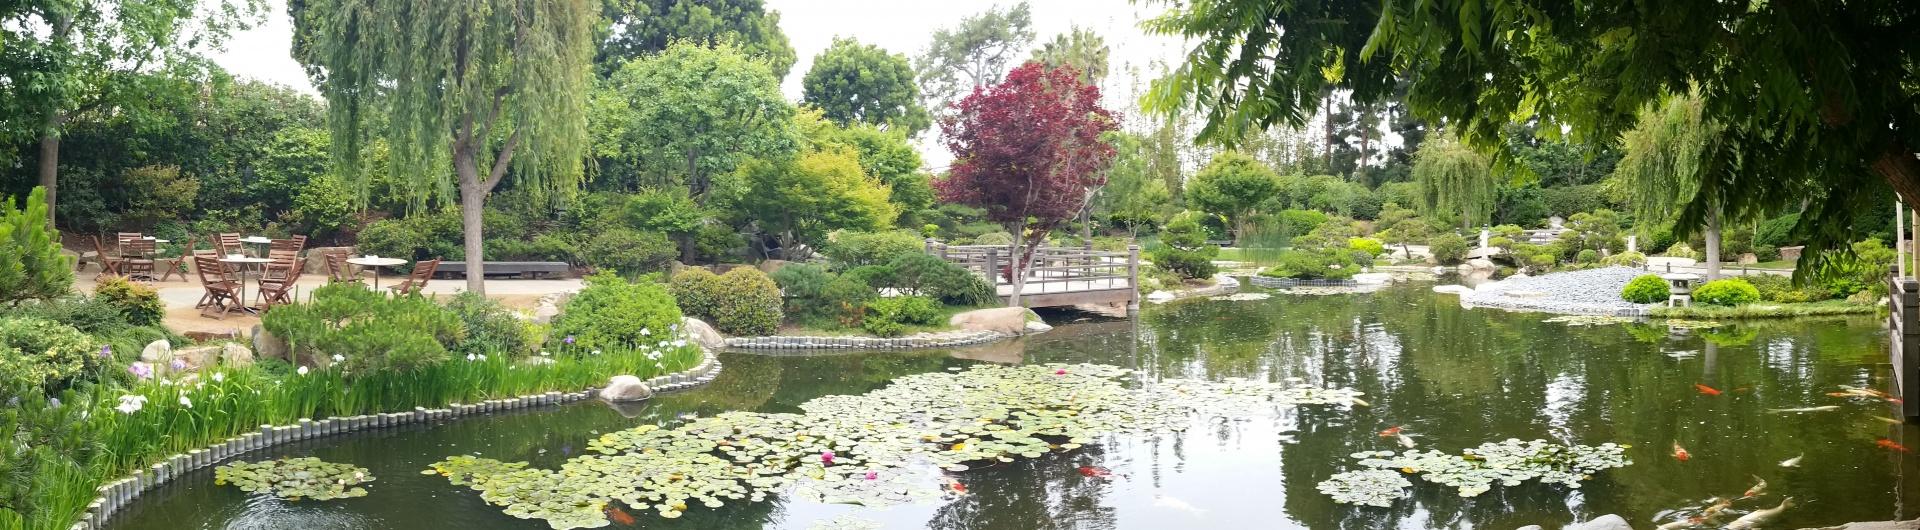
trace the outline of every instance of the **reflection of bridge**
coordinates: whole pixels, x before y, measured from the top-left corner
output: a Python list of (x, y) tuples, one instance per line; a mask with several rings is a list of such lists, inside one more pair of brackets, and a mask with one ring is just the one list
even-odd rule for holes
[[(1019, 305), (1030, 307), (1049, 307), (1085, 304), (1126, 303), (1130, 311), (1138, 308), (1139, 295), (1136, 288), (1139, 269), (1139, 247), (1133, 244), (1125, 251), (1103, 251), (1090, 248), (1041, 247), (1035, 251), (1027, 273)], [(1013, 290), (1010, 271), (1014, 249), (1012, 245), (947, 245), (929, 238), (926, 251), (990, 279), (1003, 303), (1010, 301)]]

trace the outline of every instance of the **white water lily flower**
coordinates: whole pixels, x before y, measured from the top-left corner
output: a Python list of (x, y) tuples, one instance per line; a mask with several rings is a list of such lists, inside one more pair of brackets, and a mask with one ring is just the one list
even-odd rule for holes
[(123, 413), (130, 414), (142, 409), (147, 399), (145, 396), (135, 395), (124, 395), (119, 398), (119, 404), (115, 408)]
[(481, 355), (478, 355), (478, 360), (483, 361), (487, 360), (487, 356), (483, 354), (479, 354)]
[(309, 372), (309, 368), (305, 366), (301, 366), (297, 368), (296, 373), (299, 375), (307, 375)]
[(190, 409), (194, 406), (188, 396), (183, 395), (179, 397), (179, 401), (182, 406), (186, 408)]

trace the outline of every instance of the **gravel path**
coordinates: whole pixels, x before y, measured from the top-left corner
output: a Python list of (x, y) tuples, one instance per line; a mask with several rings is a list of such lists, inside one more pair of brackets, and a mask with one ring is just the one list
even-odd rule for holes
[(1462, 305), (1585, 315), (1643, 316), (1651, 305), (1630, 303), (1621, 299), (1619, 293), (1630, 280), (1647, 272), (1639, 269), (1626, 267), (1609, 267), (1596, 269), (1554, 273), (1533, 277), (1518, 277), (1481, 285), (1472, 292), (1462, 295)]

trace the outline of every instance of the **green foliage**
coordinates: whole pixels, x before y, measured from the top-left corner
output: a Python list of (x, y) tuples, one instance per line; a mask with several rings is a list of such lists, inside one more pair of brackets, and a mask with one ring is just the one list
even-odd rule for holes
[(944, 304), (971, 307), (988, 305), (998, 300), (993, 287), (987, 284), (984, 279), (965, 268), (924, 252), (901, 254), (886, 266), (893, 271), (890, 286), (907, 295), (928, 297)]
[(111, 276), (100, 279), (95, 288), (96, 297), (118, 309), (128, 323), (138, 326), (158, 325), (165, 316), (165, 308), (156, 291), (151, 287), (130, 281), (124, 277)]
[(155, 165), (132, 168), (124, 172), (119, 180), (127, 195), (127, 202), (124, 210), (117, 213), (115, 225), (126, 227), (150, 227), (161, 221), (179, 219), (192, 210), (201, 183), (190, 174), (183, 174), (179, 166), (167, 165), (163, 166)]
[(1383, 254), (1386, 252), (1385, 246), (1380, 240), (1371, 238), (1359, 238), (1348, 238), (1347, 243), (1349, 249), (1365, 253), (1369, 258)]
[(840, 149), (832, 151), (808, 151), (791, 160), (775, 162), (755, 160), (743, 164), (739, 170), (748, 185), (737, 206), (758, 221), (762, 229), (777, 236), (787, 248), (800, 243), (819, 243), (831, 232), (838, 230), (873, 231), (889, 228), (900, 213), (890, 200), (892, 190), (865, 175), (856, 152)]
[(602, 73), (610, 72), (625, 63), (666, 50), (676, 42), (687, 41), (703, 44), (730, 43), (741, 47), (741, 53), (766, 64), (776, 79), (785, 77), (797, 59), (795, 51), (780, 28), (780, 13), (766, 9), (763, 0), (639, 0), (603, 3), (602, 14), (607, 23), (595, 61)]
[(682, 311), (676, 304), (676, 298), (659, 284), (648, 281), (630, 281), (608, 273), (600, 273), (587, 278), (586, 287), (570, 298), (553, 324), (549, 337), (574, 337), (576, 348), (593, 349), (611, 349), (640, 347), (653, 344), (670, 336), (672, 330), (677, 330), (682, 319)]
[(402, 219), (384, 219), (370, 223), (358, 233), (356, 247), (360, 253), (411, 260), (416, 256), (416, 252), (423, 252), (427, 257), (453, 260), (464, 259), (464, 252), (461, 246), (461, 224), (457, 213), (449, 211), (437, 211), (415, 215)]
[(821, 251), (839, 268), (846, 269), (868, 265), (884, 265), (907, 253), (925, 253), (925, 241), (909, 229), (880, 232), (839, 231), (834, 233)]
[(1459, 219), (1464, 226), (1485, 224), (1489, 221), (1494, 207), (1496, 180), (1485, 157), (1448, 135), (1444, 135), (1437, 141), (1428, 141), (1415, 155), (1413, 173), (1414, 181), (1419, 187), (1421, 200), (1416, 204), (1425, 215), (1439, 219)]
[(619, 228), (595, 234), (578, 250), (585, 264), (598, 270), (609, 270), (630, 277), (663, 270), (679, 254), (672, 242), (660, 233), (636, 231), (631, 229)]
[(913, 61), (919, 85), (935, 109), (955, 103), (975, 88), (995, 84), (1018, 59), (1016, 53), (1027, 48), (1033, 37), (1031, 8), (1024, 1), (1007, 8), (993, 7), (984, 12), (964, 18), (953, 26), (937, 29), (927, 50)]
[(664, 233), (677, 236), (692, 233), (701, 227), (706, 214), (688, 195), (684, 188), (649, 188), (632, 196), (627, 200), (624, 213), (626, 223), (632, 228), (643, 231)]
[(1599, 253), (1592, 249), (1583, 249), (1578, 252), (1575, 259), (1576, 262), (1582, 264), (1591, 264), (1598, 263), (1600, 259)]
[(1149, 138), (1123, 131), (1118, 131), (1109, 135), (1118, 155), (1109, 171), (1107, 185), (1095, 199), (1095, 216), (1105, 216), (1110, 224), (1136, 231), (1141, 228), (1150, 228), (1159, 223), (1172, 204), (1172, 195), (1158, 165), (1157, 155)]
[[(1719, 165), (1730, 163), (1719, 150), (1725, 148), (1720, 137), (1723, 127), (1707, 117), (1705, 100), (1697, 89), (1687, 93), (1670, 96), (1657, 103), (1648, 103), (1637, 115), (1637, 125), (1621, 136), (1625, 154), (1613, 176), (1627, 192), (1636, 217), (1646, 221), (1649, 226), (1673, 220), (1703, 191), (1713, 192), (1716, 188), (1703, 184), (1724, 169)], [(1706, 221), (1697, 215), (1686, 222), (1675, 224), (1677, 235), (1697, 233)], [(1719, 216), (1719, 207), (1710, 205), (1708, 216)], [(1716, 204), (1720, 202), (1709, 195), (1699, 199)]]
[(782, 297), (779, 286), (764, 273), (750, 267), (738, 267), (716, 276), (706, 269), (690, 268), (672, 276), (669, 287), (682, 311), (691, 316), (711, 322), (717, 330), (731, 335), (756, 336), (773, 334), (783, 320)]
[(1609, 266), (1620, 266), (1640, 268), (1646, 266), (1647, 260), (1645, 255), (1636, 251), (1630, 251), (1613, 254), (1600, 260), (1601, 264)]
[(878, 336), (887, 337), (898, 336), (910, 325), (933, 325), (939, 323), (938, 318), (941, 314), (939, 304), (931, 299), (919, 296), (897, 296), (877, 299), (867, 302), (862, 328), (868, 332)]
[(1434, 237), (1428, 241), (1429, 251), (1437, 263), (1444, 265), (1457, 265), (1465, 261), (1467, 254), (1470, 250), (1470, 244), (1464, 237), (1454, 233), (1447, 233)]
[(792, 264), (778, 270), (771, 275), (781, 290), (782, 296), (786, 301), (786, 314), (803, 322), (831, 319), (844, 326), (857, 326), (862, 318), (866, 301), (879, 296), (876, 290), (864, 282), (836, 275), (822, 267), (810, 264)]
[(1566, 243), (1570, 249), (1576, 252), (1580, 250), (1602, 250), (1619, 251), (1624, 249), (1625, 243), (1618, 214), (1610, 210), (1602, 209), (1589, 212), (1577, 213), (1567, 219), (1566, 227), (1569, 231), (1563, 234), (1560, 241)]
[(629, 187), (684, 186), (695, 201), (705, 204), (716, 177), (730, 173), (748, 159), (781, 160), (796, 150), (799, 139), (793, 125), (794, 107), (780, 94), (779, 79), (766, 63), (751, 59), (744, 50), (726, 41), (710, 45), (677, 41), (658, 53), (626, 62), (594, 91), (590, 127), (596, 156), (601, 159), (601, 178), (614, 177), (617, 184)]
[(1230, 151), (1217, 154), (1210, 163), (1195, 174), (1185, 187), (1184, 196), (1189, 207), (1224, 216), (1238, 229), (1246, 228), (1247, 216), (1257, 207), (1280, 191), (1280, 182), (1273, 170), (1258, 160), (1246, 155)]
[(1069, 32), (1057, 35), (1053, 40), (1044, 43), (1032, 52), (1032, 60), (1056, 68), (1063, 66), (1070, 66), (1080, 73), (1080, 81), (1085, 84), (1098, 86), (1107, 75), (1109, 49), (1103, 38), (1091, 30), (1075, 26)]
[(1670, 295), (1668, 283), (1657, 275), (1647, 274), (1635, 278), (1625, 285), (1621, 293), (1621, 297), (1628, 302), (1643, 304), (1657, 303), (1666, 301)]
[(931, 125), (931, 117), (918, 101), (920, 95), (911, 65), (904, 54), (889, 53), (876, 45), (862, 44), (853, 38), (836, 37), (828, 48), (816, 57), (802, 81), (803, 101), (822, 110), (827, 118), (844, 125), (861, 122), (902, 130), (911, 137)]
[(81, 380), (100, 377), (88, 375), (107, 363), (98, 354), (99, 350), (92, 339), (74, 327), (41, 318), (0, 316), (0, 394), (10, 395), (14, 389), (37, 389), (47, 392), (55, 392)]
[(1773, 247), (1794, 246), (1797, 242), (1793, 237), (1792, 230), (1798, 223), (1801, 216), (1797, 212), (1761, 221), (1755, 231), (1754, 242), (1756, 246), (1769, 246)]
[(358, 284), (342, 283), (315, 288), (308, 303), (278, 306), (262, 315), (262, 326), (276, 336), (285, 339), (296, 354), (308, 356), (316, 363), (324, 363), (322, 359), (334, 356), (352, 372), (409, 371), (434, 366), (449, 359), (449, 351), (466, 339), (467, 330), (459, 315), (421, 296), (387, 297)]
[(12, 200), (0, 200), (0, 303), (15, 305), (28, 300), (47, 300), (63, 296), (71, 289), (74, 274), (72, 261), (59, 253), (60, 249), (58, 235), (49, 222), (44, 188), (35, 188), (18, 208)]
[(1755, 274), (1742, 277), (1755, 287), (1762, 301), (1778, 303), (1804, 303), (1844, 297), (1851, 292), (1837, 293), (1825, 287), (1811, 285), (1803, 286), (1795, 286), (1793, 280), (1788, 277), (1769, 274)]
[(1150, 258), (1160, 268), (1175, 273), (1183, 279), (1210, 278), (1218, 271), (1212, 260), (1218, 255), (1219, 247), (1206, 243), (1206, 235), (1195, 218), (1201, 216), (1194, 212), (1188, 212), (1174, 217), (1161, 232), (1160, 246), (1151, 251)]
[(1338, 280), (1350, 279), (1360, 272), (1361, 267), (1352, 260), (1353, 253), (1342, 249), (1290, 249), (1279, 254), (1277, 265), (1258, 273), (1263, 276), (1282, 278), (1305, 279)]
[(975, 238), (972, 244), (977, 245), (987, 245), (1008, 246), (1013, 243), (1013, 237), (1010, 233), (1003, 231), (995, 231), (981, 234)]
[(1700, 259), (1701, 255), (1685, 243), (1681, 242), (1676, 242), (1667, 248), (1662, 254), (1663, 256), (1688, 259)]
[(476, 293), (463, 291), (448, 300), (445, 306), (458, 317), (466, 329), (466, 339), (455, 346), (455, 352), (496, 355), (517, 356), (533, 351), (537, 344), (536, 334), (529, 323), (523, 320), (497, 301)]
[(1692, 293), (1693, 299), (1697, 302), (1709, 305), (1726, 306), (1733, 306), (1756, 302), (1760, 300), (1760, 293), (1754, 286), (1743, 279), (1737, 278), (1728, 278), (1708, 282), (1696, 288)]
[(295, 231), (314, 237), (328, 237), (349, 228), (355, 220), (356, 213), (354, 192), (344, 180), (335, 175), (320, 175), (311, 179), (295, 193), (292, 209), (288, 213), (287, 220), (293, 224)]

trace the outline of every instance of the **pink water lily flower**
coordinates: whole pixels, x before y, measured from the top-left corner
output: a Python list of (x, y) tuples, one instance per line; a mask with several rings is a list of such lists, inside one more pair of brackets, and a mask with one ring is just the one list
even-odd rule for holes
[(821, 454), (821, 460), (824, 465), (833, 465), (834, 461), (834, 453), (831, 451), (826, 451)]
[(1066, 370), (1062, 369), (1057, 369), (1055, 373), (1055, 375), (1064, 375), (1067, 373)]
[(870, 471), (865, 474), (865, 479), (870, 481), (877, 480), (877, 472)]

